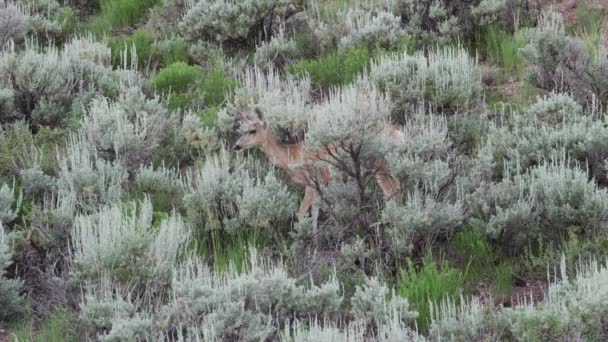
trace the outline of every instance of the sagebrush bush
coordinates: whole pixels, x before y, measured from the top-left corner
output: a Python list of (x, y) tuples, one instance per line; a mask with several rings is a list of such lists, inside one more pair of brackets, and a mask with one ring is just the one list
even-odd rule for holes
[(34, 138), (32, 133), (26, 123), (22, 121), (18, 121), (13, 124), (8, 124), (0, 126), (0, 174), (7, 176), (14, 176), (18, 175), (19, 171), (16, 161), (25, 154), (34, 143)]
[(13, 2), (11, 1), (3, 0), (0, 3), (0, 49), (8, 45), (9, 41), (17, 42), (21, 42), (25, 37), (28, 32), (28, 22), (30, 19), (25, 9), (19, 4)]
[(7, 320), (15, 318), (19, 315), (24, 312), (24, 301), (19, 292), (21, 284), (19, 281), (5, 278), (6, 268), (12, 264), (12, 259), (13, 255), (12, 246), (9, 245), (9, 238), (1, 222), (0, 223), (0, 304), (3, 308), (0, 312), (0, 319)]
[(79, 114), (81, 103), (96, 94), (115, 96), (118, 92), (117, 83), (123, 83), (132, 77), (119, 70), (114, 71), (108, 66), (103, 64), (109, 50), (101, 45), (93, 43), (89, 37), (85, 42), (72, 41), (62, 51), (52, 46), (45, 49), (28, 44), (23, 51), (5, 50), (0, 51), (0, 87), (5, 95), (12, 95), (12, 102), (9, 97), (3, 100), (4, 104), (0, 109), (8, 111), (0, 113), (2, 123), (12, 122), (16, 119), (25, 119), (37, 126), (64, 127), (73, 121), (72, 117)]
[(554, 11), (549, 11), (541, 17), (538, 27), (527, 29), (522, 32), (527, 44), (520, 52), (530, 66), (526, 75), (528, 81), (539, 88), (551, 91), (572, 93), (575, 98), (579, 103), (588, 107), (597, 106), (598, 103), (604, 106), (608, 103), (608, 77), (605, 76), (608, 69), (608, 60), (607, 56), (594, 57), (593, 52), (585, 49), (584, 44), (579, 38), (567, 36), (562, 14)]
[(463, 203), (460, 201), (453, 203), (436, 201), (432, 195), (424, 195), (417, 191), (407, 197), (407, 202), (403, 205), (391, 203), (382, 211), (382, 216), (385, 221), (390, 222), (390, 225), (386, 235), (391, 239), (390, 244), (396, 256), (406, 256), (414, 251), (419, 250), (424, 247), (429, 247), (438, 235), (445, 235), (450, 233), (464, 220)]
[(389, 6), (402, 19), (407, 33), (415, 35), (425, 42), (445, 44), (471, 35), (478, 26), (487, 25), (500, 20), (507, 5), (505, 0), (436, 0), (391, 0)]
[(64, 154), (58, 156), (59, 168), (59, 173), (57, 181), (58, 196), (69, 200), (74, 209), (90, 213), (103, 206), (118, 202), (123, 196), (123, 186), (127, 178), (127, 173), (122, 165), (106, 161), (100, 158), (96, 152), (94, 146), (90, 145), (83, 136), (70, 136)]
[(250, 172), (247, 168), (246, 161), (241, 159), (231, 159), (226, 151), (222, 150), (218, 155), (208, 157), (204, 164), (186, 178), (186, 193), (184, 200), (188, 213), (188, 218), (200, 232), (207, 233), (214, 230), (224, 231), (229, 234), (236, 234), (243, 230), (255, 228), (271, 231), (280, 227), (285, 227), (294, 216), (296, 208), (296, 201), (283, 183), (271, 171), (264, 179), (259, 175), (259, 171)]
[(554, 94), (539, 100), (522, 113), (514, 113), (508, 125), (501, 126), (491, 125), (486, 140), (482, 145), (478, 154), (478, 159), (483, 154), (491, 155), (495, 162), (493, 174), (499, 178), (503, 175), (505, 168), (509, 168), (512, 172), (523, 172), (534, 166), (539, 164), (548, 157), (558, 155), (564, 152), (570, 157), (571, 161), (587, 167), (597, 183), (605, 185), (606, 177), (606, 170), (604, 166), (604, 161), (608, 155), (608, 147), (605, 142), (608, 132), (603, 119), (596, 118), (590, 113), (583, 112), (580, 106), (567, 96)]
[(165, 142), (176, 120), (175, 115), (170, 112), (160, 103), (158, 98), (147, 100), (140, 90), (133, 87), (122, 91), (117, 103), (107, 98), (101, 97), (93, 99), (89, 108), (83, 117), (81, 130), (84, 134), (88, 142), (94, 146), (98, 155), (106, 161), (124, 164), (127, 171), (132, 174), (142, 165), (147, 164), (161, 144)]
[(0, 47), (4, 47), (11, 40), (19, 45), (24, 41), (26, 35), (31, 34), (35, 35), (38, 40), (42, 41), (46, 40), (53, 41), (64, 41), (69, 33), (73, 30), (76, 23), (76, 17), (72, 8), (67, 6), (63, 6), (54, 0), (27, 0), (16, 2), (4, 0), (0, 3)]
[(470, 222), (475, 226), (484, 227), (489, 237), (498, 241), (510, 251), (521, 251), (529, 241), (539, 237), (545, 240), (557, 241), (571, 233), (591, 237), (602, 235), (607, 232), (606, 219), (608, 212), (608, 202), (605, 191), (589, 180), (587, 172), (575, 167), (570, 168), (568, 159), (562, 156), (546, 162), (523, 173), (512, 172), (508, 168), (502, 181), (490, 187), (481, 187), (470, 199), (468, 206), (474, 210)]
[(388, 323), (391, 315), (395, 315), (405, 323), (412, 321), (418, 316), (418, 312), (412, 310), (406, 298), (397, 295), (394, 291), (390, 290), (376, 278), (367, 278), (364, 286), (357, 287), (356, 291), (351, 299), (352, 311), (356, 318), (372, 322), (378, 326)]
[(257, 256), (254, 252), (251, 258), (251, 265), (248, 270), (240, 274), (233, 270), (220, 274), (211, 271), (198, 261), (192, 260), (184, 264), (178, 271), (173, 281), (173, 293), (169, 304), (162, 309), (164, 320), (174, 326), (193, 326), (206, 327), (211, 336), (206, 336), (206, 340), (233, 338), (248, 341), (271, 338), (277, 335), (290, 320), (295, 319), (304, 321), (317, 317), (321, 319), (335, 313), (342, 301), (339, 291), (339, 285), (335, 278), (321, 285), (299, 285), (294, 278), (290, 278), (282, 264), (273, 264)]
[[(441, 340), (458, 341), (463, 339), (488, 340), (495, 340), (508, 335), (517, 340), (541, 340), (546, 338), (558, 341), (569, 341), (575, 339), (601, 340), (607, 336), (606, 326), (601, 321), (606, 312), (605, 303), (607, 296), (605, 280), (608, 273), (605, 266), (601, 266), (595, 261), (580, 263), (577, 274), (572, 278), (564, 277), (559, 281), (551, 281), (545, 295), (544, 301), (540, 303), (533, 302), (531, 299), (521, 298), (518, 306), (496, 311), (475, 297), (469, 301), (461, 300), (460, 305), (455, 305), (452, 300), (445, 300), (439, 305), (433, 305), (433, 319), (429, 336), (431, 340)], [(565, 274), (565, 264), (562, 257), (561, 274)]]
[(481, 79), (477, 60), (469, 55), (464, 49), (447, 47), (429, 52), (428, 56), (421, 52), (411, 55), (407, 52), (385, 56), (380, 58), (371, 65), (370, 78), (381, 88), (393, 96), (401, 111), (406, 111), (414, 105), (423, 105), (430, 104), (434, 107), (450, 109), (466, 108), (476, 103), (481, 92)]
[(161, 294), (168, 286), (178, 263), (190, 238), (190, 231), (180, 216), (174, 213), (155, 226), (152, 221), (153, 215), (152, 203), (147, 199), (139, 204), (133, 203), (125, 208), (118, 204), (103, 208), (99, 212), (89, 215), (83, 215), (75, 217), (73, 234), (71, 240), (74, 247), (71, 273), (75, 280), (84, 285), (95, 284), (107, 276), (111, 281), (126, 287), (130, 286), (135, 291), (134, 296), (147, 296)]
[(222, 0), (204, 0), (195, 3), (188, 11), (182, 20), (179, 25), (180, 30), (186, 39), (190, 41), (205, 40), (245, 44), (270, 32), (264, 32), (264, 20), (272, 18), (275, 7), (279, 4), (279, 0), (246, 0), (242, 1)]
[(343, 49), (364, 45), (371, 49), (379, 47), (387, 49), (395, 48), (400, 41), (407, 34), (401, 25), (401, 18), (392, 14), (393, 13), (383, 10), (375, 11), (375, 12), (363, 9), (351, 9), (346, 11), (337, 13), (337, 24), (343, 31), (338, 38), (338, 46)]
[(12, 187), (5, 183), (0, 187), (0, 223), (7, 224), (12, 222), (17, 216), (21, 206), (22, 200), (22, 193), (20, 189), (18, 195), (16, 193), (17, 189), (14, 181)]
[(275, 68), (280, 69), (296, 60), (300, 55), (296, 41), (287, 37), (286, 36), (283, 30), (282, 30), (269, 41), (265, 41), (258, 45), (256, 48), (254, 56), (254, 61), (257, 66), (270, 69), (271, 68)]

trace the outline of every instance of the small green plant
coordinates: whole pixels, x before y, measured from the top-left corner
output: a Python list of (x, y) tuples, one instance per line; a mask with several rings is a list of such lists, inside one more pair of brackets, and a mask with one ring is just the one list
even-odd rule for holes
[(430, 312), (430, 302), (437, 303), (447, 298), (458, 300), (460, 292), (464, 284), (465, 277), (465, 273), (457, 269), (451, 267), (444, 261), (438, 264), (427, 256), (421, 267), (416, 267), (411, 259), (407, 258), (408, 270), (401, 270), (400, 275), (397, 281), (396, 290), (397, 294), (402, 297), (407, 298), (408, 302), (415, 306), (414, 308), (419, 314), (417, 321), (418, 326), (422, 331), (426, 331), (429, 326), (431, 317)]
[(318, 59), (308, 60), (303, 60), (288, 66), (286, 71), (291, 74), (298, 75), (309, 74), (313, 82), (320, 86), (323, 89), (328, 89), (333, 86), (347, 84), (353, 81), (357, 75), (365, 71), (370, 66), (370, 53), (367, 47), (352, 48), (342, 55), (336, 52), (323, 56)]
[(455, 235), (452, 241), (453, 247), (456, 252), (462, 258), (462, 262), (466, 265), (467, 273), (467, 281), (477, 283), (493, 268), (496, 257), (496, 252), (487, 240), (485, 236), (477, 229), (471, 227), (467, 227)]
[(513, 274), (511, 265), (506, 261), (492, 268), (492, 292), (494, 296), (502, 298), (507, 299), (511, 297), (512, 285), (513, 282), (512, 277)]
[(96, 34), (110, 33), (112, 30), (134, 24), (146, 14), (147, 10), (155, 6), (161, 2), (158, 0), (101, 0), (100, 3), (101, 11), (99, 15), (93, 18), (89, 25), (89, 30)]

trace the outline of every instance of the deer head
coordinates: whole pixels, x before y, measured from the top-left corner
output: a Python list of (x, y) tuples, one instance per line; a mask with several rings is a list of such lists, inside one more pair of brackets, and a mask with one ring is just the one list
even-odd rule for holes
[(271, 133), (264, 115), (260, 109), (256, 108), (257, 118), (253, 118), (246, 113), (242, 112), (239, 115), (240, 121), (245, 133), (240, 137), (234, 146), (234, 150), (239, 151), (262, 145), (269, 140)]

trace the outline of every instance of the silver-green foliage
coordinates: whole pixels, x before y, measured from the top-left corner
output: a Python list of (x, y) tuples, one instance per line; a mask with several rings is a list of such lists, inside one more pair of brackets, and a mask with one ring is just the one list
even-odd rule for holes
[(94, 214), (77, 216), (74, 223), (74, 228), (71, 240), (74, 249), (72, 275), (78, 280), (85, 283), (97, 283), (103, 276), (107, 276), (113, 281), (124, 286), (130, 285), (140, 290), (157, 292), (163, 290), (168, 284), (190, 238), (190, 231), (180, 216), (175, 213), (163, 220), (156, 226), (152, 223), (153, 211), (151, 203), (146, 199), (139, 205), (133, 203), (126, 208), (116, 205), (104, 208)]
[(481, 187), (469, 200), (468, 206), (472, 212), (471, 224), (484, 228), (491, 238), (498, 239), (506, 246), (517, 250), (527, 245), (528, 241), (538, 237), (548, 240), (556, 240), (573, 233), (595, 236), (606, 234), (608, 230), (608, 193), (589, 180), (587, 172), (575, 167), (569, 167), (569, 160), (562, 156), (546, 162), (523, 173), (512, 172), (508, 168), (502, 181), (491, 186)]
[[(367, 321), (368, 323), (372, 322), (378, 326), (389, 323), (391, 315), (395, 315), (405, 323), (413, 321), (418, 316), (417, 312), (411, 310), (407, 299), (398, 296), (385, 285), (380, 282), (377, 278), (367, 278), (364, 286), (357, 287), (355, 293), (351, 299), (352, 311), (356, 318)], [(390, 299), (386, 299), (390, 296)]]
[(477, 101), (481, 92), (480, 71), (476, 59), (472, 57), (462, 48), (445, 47), (429, 52), (427, 57), (423, 52), (418, 52), (411, 55), (407, 52), (384, 56), (372, 63), (370, 77), (380, 88), (391, 94), (402, 110), (411, 109), (413, 105), (423, 105), (430, 104), (435, 107), (456, 109), (462, 107), (468, 107)]
[(117, 163), (108, 162), (100, 158), (93, 147), (82, 136), (74, 135), (68, 140), (65, 152), (58, 156), (59, 172), (57, 182), (58, 196), (64, 198), (73, 198), (70, 202), (76, 209), (86, 212), (93, 212), (100, 207), (116, 203), (121, 199), (123, 192), (122, 188), (127, 178), (127, 173), (123, 166)]
[(365, 45), (371, 48), (379, 46), (388, 49), (396, 47), (400, 40), (405, 37), (406, 33), (401, 24), (401, 18), (386, 10), (380, 10), (372, 11), (360, 8), (349, 8), (348, 10), (338, 12), (336, 20), (338, 28), (342, 30), (338, 39), (338, 44), (340, 48), (347, 49), (361, 45)]
[(28, 24), (29, 18), (27, 13), (23, 7), (11, 1), (3, 0), (0, 3), (0, 48), (5, 47), (11, 41), (22, 41), (25, 37), (28, 31)]
[[(518, 307), (495, 310), (480, 302), (478, 298), (473, 298), (468, 302), (463, 299), (458, 307), (449, 299), (438, 305), (433, 305), (434, 313), (428, 339), (435, 341), (490, 340), (497, 340), (505, 336), (521, 341), (540, 340), (546, 339), (556, 341), (589, 340), (601, 340), (606, 336), (607, 330), (605, 324), (601, 322), (607, 313), (608, 289), (606, 285), (608, 270), (595, 260), (579, 264), (577, 275), (573, 279), (563, 276), (561, 280), (550, 283), (543, 302), (535, 303), (531, 299), (520, 298)], [(565, 260), (562, 256), (561, 274), (566, 275)]]
[(16, 218), (21, 206), (22, 198), (22, 194), (20, 190), (18, 195), (15, 199), (16, 189), (14, 181), (12, 187), (9, 187), (5, 182), (0, 188), (0, 222), (5, 224), (10, 223)]
[(423, 243), (428, 248), (438, 235), (449, 233), (461, 224), (464, 218), (464, 209), (462, 201), (458, 200), (454, 202), (437, 200), (432, 194), (425, 194), (417, 190), (407, 196), (406, 203), (402, 205), (390, 202), (382, 212), (383, 220), (390, 223), (387, 235), (393, 250), (396, 255), (401, 256), (408, 255), (416, 248), (420, 248)]
[(403, 19), (406, 32), (417, 36), (427, 42), (445, 44), (472, 34), (475, 25), (486, 25), (498, 21), (506, 8), (506, 0), (391, 0), (388, 7)]
[(0, 50), (0, 117), (3, 123), (23, 118), (29, 119), (36, 124), (55, 127), (62, 127), (68, 124), (74, 115), (79, 115), (81, 110), (80, 106), (94, 95), (117, 96), (121, 84), (143, 85), (140, 78), (125, 70), (114, 70), (108, 65), (109, 47), (92, 41), (92, 37), (70, 41), (61, 50), (53, 46), (43, 48), (29, 42), (20, 52), (13, 49)]
[(141, 166), (149, 162), (153, 154), (168, 135), (171, 128), (175, 123), (175, 116), (170, 113), (159, 103), (158, 99), (147, 100), (141, 90), (136, 88), (130, 88), (122, 91), (117, 103), (107, 98), (100, 97), (93, 100), (89, 109), (83, 118), (81, 130), (84, 132), (86, 139), (96, 148), (98, 155), (108, 161), (113, 161), (123, 163), (128, 171), (132, 173)]
[(537, 165), (549, 156), (557, 155), (564, 152), (581, 165), (587, 165), (592, 174), (599, 183), (603, 182), (606, 177), (606, 171), (604, 167), (604, 160), (608, 155), (608, 147), (606, 143), (608, 136), (605, 119), (595, 118), (588, 113), (584, 113), (581, 107), (566, 95), (558, 94), (553, 94), (545, 98), (539, 98), (537, 102), (522, 113), (514, 113), (508, 125), (496, 126), (491, 127), (485, 144), (481, 146), (478, 158), (483, 154), (492, 155), (496, 162), (495, 174), (500, 176), (505, 168), (509, 168), (513, 173), (517, 170), (526, 171), (532, 166)]
[(335, 278), (321, 285), (299, 285), (294, 278), (289, 277), (285, 268), (280, 264), (272, 264), (254, 254), (251, 258), (251, 268), (240, 274), (233, 270), (223, 273), (213, 272), (198, 261), (192, 260), (181, 267), (173, 281), (173, 294), (169, 304), (162, 309), (165, 319), (175, 326), (194, 326), (207, 327), (208, 340), (232, 338), (245, 341), (263, 340), (275, 336), (289, 320), (295, 319), (304, 320), (327, 317), (338, 309), (342, 300), (339, 294), (341, 288)]
[(0, 320), (7, 320), (15, 317), (23, 311), (24, 299), (19, 295), (20, 281), (8, 279), (5, 276), (5, 269), (12, 264), (12, 259), (13, 255), (12, 246), (9, 245), (9, 238), (3, 227), (2, 222), (0, 222), (0, 306), (3, 310), (0, 310)]
[(242, 159), (231, 159), (226, 150), (222, 150), (218, 155), (209, 157), (187, 180), (187, 191), (184, 199), (188, 212), (188, 217), (195, 226), (204, 231), (223, 230), (231, 234), (237, 233), (245, 228), (260, 228), (271, 230), (288, 224), (295, 214), (296, 201), (283, 183), (271, 172), (262, 178), (259, 174), (254, 173), (247, 168), (247, 161)]
[(295, 61), (299, 57), (300, 53), (297, 46), (296, 41), (285, 36), (283, 29), (278, 34), (273, 37), (270, 41), (266, 41), (257, 46), (254, 56), (254, 63), (260, 67), (269, 68), (277, 67), (275, 68), (280, 68)]
[(202, 40), (211, 40), (219, 42), (243, 42), (255, 35), (265, 33), (260, 31), (261, 27), (260, 23), (271, 16), (279, 1), (277, 0), (245, 0), (241, 1), (225, 0), (202, 0), (195, 3), (188, 11), (178, 26), (186, 39), (191, 41)]

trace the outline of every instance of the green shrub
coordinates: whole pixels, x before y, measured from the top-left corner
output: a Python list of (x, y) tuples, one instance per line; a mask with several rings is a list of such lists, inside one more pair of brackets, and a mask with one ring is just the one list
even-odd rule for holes
[(333, 86), (344, 85), (352, 82), (356, 76), (366, 71), (370, 64), (370, 51), (365, 47), (351, 49), (343, 53), (335, 52), (321, 57), (315, 60), (303, 60), (290, 65), (286, 68), (288, 73), (296, 75), (310, 75), (311, 80), (323, 89), (327, 90)]
[(408, 269), (400, 271), (400, 275), (397, 282), (396, 291), (398, 295), (407, 299), (419, 313), (417, 320), (418, 326), (423, 331), (427, 331), (431, 323), (431, 305), (439, 303), (447, 298), (459, 299), (461, 289), (463, 288), (465, 276), (461, 271), (448, 266), (447, 262), (443, 262), (438, 264), (431, 260), (425, 260), (424, 264), (418, 269), (410, 259), (407, 259)]
[(219, 105), (223, 103), (226, 93), (235, 87), (235, 83), (225, 77), (225, 72), (219, 69), (215, 69), (207, 73), (199, 66), (195, 65), (188, 65), (182, 62), (177, 62), (166, 67), (160, 70), (158, 74), (154, 77), (153, 83), (159, 91), (170, 91), (170, 96), (168, 106), (173, 109), (178, 108), (187, 108), (198, 98), (203, 97), (203, 102), (206, 107)]

